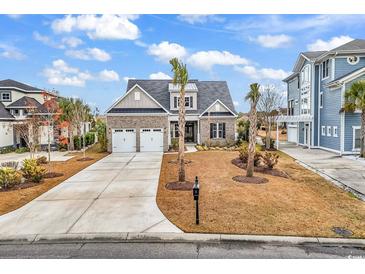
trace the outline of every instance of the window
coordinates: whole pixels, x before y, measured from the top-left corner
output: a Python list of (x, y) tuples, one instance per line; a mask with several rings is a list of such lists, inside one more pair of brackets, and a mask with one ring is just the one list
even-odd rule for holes
[(322, 65), (322, 79), (324, 79), (328, 77), (329, 77), (329, 60), (327, 60), (323, 62)]
[(293, 100), (289, 100), (288, 103), (288, 115), (290, 116), (294, 115), (294, 113)]
[(176, 109), (178, 106), (178, 97), (176, 96), (174, 96), (174, 108)]
[(298, 99), (295, 100), (295, 105), (298, 105)]
[(320, 108), (323, 108), (323, 92), (321, 92), (320, 95)]
[(337, 126), (333, 126), (333, 137), (338, 137), (338, 127)]
[(140, 92), (136, 91), (135, 90), (134, 97), (136, 101), (139, 101), (140, 99)]
[(8, 102), (11, 101), (11, 93), (9, 92), (2, 92), (1, 95), (0, 101)]
[(354, 65), (358, 63), (360, 59), (358, 56), (349, 56), (348, 58), (347, 56), (347, 61), (350, 65)]
[(361, 141), (360, 136), (360, 127), (353, 127), (353, 150), (359, 150), (360, 148)]
[(297, 79), (297, 89), (300, 89), (300, 81), (298, 76)]
[(19, 116), (19, 112), (20, 114), (19, 109), (14, 109), (13, 108), (12, 113), (14, 116)]
[(322, 136), (326, 136), (326, 126), (321, 126), (321, 134)]
[(225, 123), (211, 123), (210, 126), (210, 137), (211, 139), (226, 138), (225, 125)]
[(173, 123), (171, 124), (170, 133), (172, 138), (178, 138), (179, 136), (179, 130), (178, 123)]
[[(186, 96), (185, 99), (185, 107), (189, 108), (193, 108), (193, 96)], [(179, 98), (178, 96), (174, 96), (174, 99), (173, 106), (175, 109), (179, 107)]]
[(327, 136), (331, 136), (332, 134), (332, 129), (331, 131), (332, 127), (331, 126), (327, 126)]

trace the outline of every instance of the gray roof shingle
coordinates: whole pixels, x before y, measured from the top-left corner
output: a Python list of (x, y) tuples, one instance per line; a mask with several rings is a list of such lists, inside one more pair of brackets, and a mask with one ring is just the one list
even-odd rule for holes
[(348, 76), (361, 70), (364, 70), (364, 67), (363, 67), (356, 69), (337, 78), (331, 81), (326, 84), (328, 86), (332, 85), (339, 81), (340, 81), (344, 78)]
[[(187, 110), (186, 113), (189, 114), (200, 114), (204, 111), (218, 99), (224, 104), (232, 111), (236, 113), (232, 99), (229, 90), (228, 86), (226, 81), (206, 81), (190, 80), (189, 82), (195, 83), (198, 89), (197, 96), (197, 111)], [(148, 93), (167, 110), (170, 110), (170, 94), (168, 90), (168, 84), (171, 83), (171, 80), (151, 80), (129, 79), (127, 87), (127, 91), (137, 84)], [(172, 113), (179, 113), (176, 111), (169, 111)]]
[(13, 87), (21, 89), (27, 91), (41, 91), (41, 89), (25, 84), (11, 79), (7, 79), (5, 80), (1, 80), (0, 83), (0, 88), (5, 87)]
[(356, 39), (349, 42), (331, 50), (331, 52), (342, 51), (360, 50), (365, 50), (365, 40), (363, 39)]
[(14, 118), (11, 114), (5, 107), (1, 101), (0, 103), (0, 119), (5, 120), (13, 120)]
[(327, 51), (311, 51), (307, 52), (302, 52), (303, 55), (307, 57), (307, 58), (311, 60), (316, 58), (320, 56), (326, 52)]
[(45, 106), (44, 106), (35, 99), (27, 96), (24, 96), (22, 97), (16, 101), (15, 101), (7, 106), (7, 108), (35, 108), (41, 113), (47, 113), (47, 110)]

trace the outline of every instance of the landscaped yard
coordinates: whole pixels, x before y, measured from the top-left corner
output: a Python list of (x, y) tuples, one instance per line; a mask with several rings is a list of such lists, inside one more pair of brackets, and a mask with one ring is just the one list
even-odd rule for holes
[(245, 171), (232, 164), (231, 160), (238, 156), (238, 152), (218, 151), (203, 151), (194, 153), (187, 153), (185, 157), (193, 162), (186, 165), (187, 180), (194, 181), (195, 176), (199, 176), (200, 186), (200, 225), (195, 225), (195, 211), (192, 191), (172, 191), (165, 188), (167, 182), (177, 181), (177, 165), (169, 162), (176, 159), (177, 154), (165, 154), (163, 160), (157, 199), (158, 206), (168, 219), (185, 232), (220, 233), (281, 235), (313, 236), (334, 237), (339, 236), (332, 231), (332, 227), (339, 227), (351, 230), (355, 234), (351, 237), (360, 237), (365, 238), (365, 202), (358, 200), (348, 193), (334, 186), (318, 175), (296, 164), (293, 159), (280, 151), (278, 168), (288, 173), (289, 179), (256, 173), (256, 175), (268, 178), (269, 182), (265, 184), (244, 184), (232, 181), (232, 177), (237, 175), (244, 174)]
[(70, 177), (77, 173), (81, 170), (94, 163), (109, 154), (107, 153), (97, 153), (97, 145), (87, 150), (87, 157), (93, 158), (93, 160), (87, 161), (79, 161), (77, 160), (83, 158), (83, 153), (79, 152), (71, 154), (76, 156), (67, 161), (59, 162), (52, 162), (52, 160), (50, 164), (46, 164), (42, 165), (47, 169), (48, 172), (52, 172), (63, 173), (63, 176), (54, 178), (46, 179), (42, 182), (37, 185), (28, 188), (11, 190), (3, 192), (0, 192), (0, 215), (7, 213), (16, 209), (24, 205), (65, 180)]

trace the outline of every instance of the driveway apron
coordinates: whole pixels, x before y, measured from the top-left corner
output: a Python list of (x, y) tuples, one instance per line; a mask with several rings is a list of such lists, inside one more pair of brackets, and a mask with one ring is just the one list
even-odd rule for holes
[(150, 153), (114, 153), (93, 164), (37, 198), (21, 208), (10, 213), (0, 216), (0, 235), (52, 234), (65, 233), (92, 233), (145, 232), (171, 232), (182, 233), (179, 229), (167, 220), (156, 205), (156, 196), (162, 158), (162, 153), (148, 152)]

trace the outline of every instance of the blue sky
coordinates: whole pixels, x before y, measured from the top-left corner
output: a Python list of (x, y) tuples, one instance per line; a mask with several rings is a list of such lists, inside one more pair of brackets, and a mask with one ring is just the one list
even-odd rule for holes
[(248, 111), (248, 105), (243, 99), (250, 83), (275, 84), (280, 92), (284, 92), (285, 88), (281, 81), (291, 71), (299, 52), (310, 50), (324, 50), (333, 48), (355, 38), (365, 39), (365, 15), (28, 15), (14, 16), (0, 15), (0, 79), (13, 79), (42, 88), (58, 90), (62, 96), (76, 96), (83, 99), (92, 106), (96, 106), (102, 111), (106, 110), (115, 100), (125, 92), (127, 78), (158, 78), (171, 76), (168, 60), (175, 56), (180, 58), (187, 64), (191, 79), (208, 80), (227, 80), (237, 111)]

